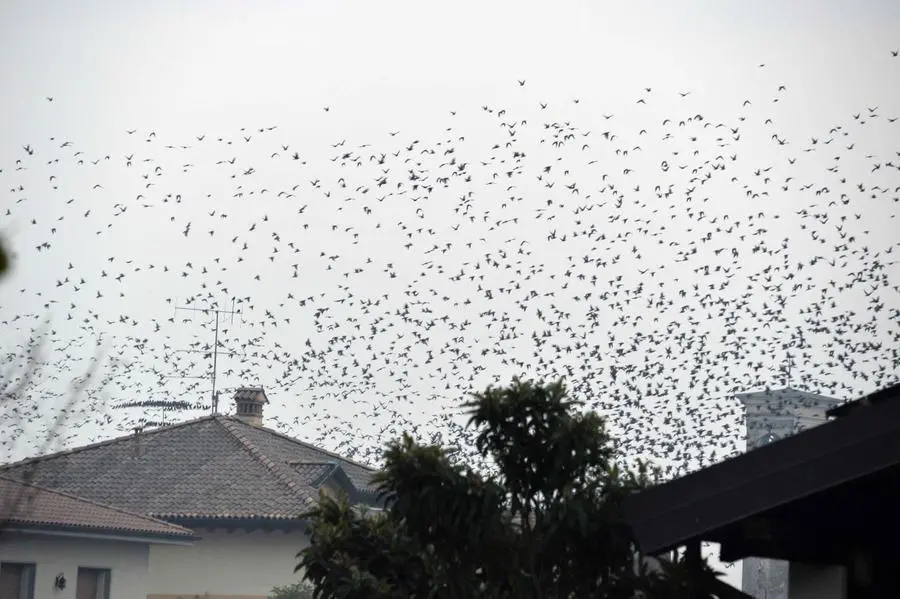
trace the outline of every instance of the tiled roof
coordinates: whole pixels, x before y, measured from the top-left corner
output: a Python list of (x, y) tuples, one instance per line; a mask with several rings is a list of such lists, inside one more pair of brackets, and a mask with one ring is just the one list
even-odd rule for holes
[[(337, 463), (364, 497), (376, 497), (369, 484), (375, 470), (269, 429), (250, 425), (234, 417), (215, 415), (0, 467), (0, 473), (53, 488), (136, 512), (169, 520), (196, 518), (225, 519), (252, 518), (279, 519), (298, 519), (318, 496), (315, 470), (322, 479), (323, 463)], [(297, 463), (310, 463), (310, 468), (298, 468)]]
[(301, 477), (311, 485), (317, 488), (329, 481), (333, 481), (347, 493), (351, 502), (371, 504), (379, 499), (376, 491), (370, 488), (361, 488), (353, 483), (343, 467), (335, 461), (316, 463), (300, 461), (302, 462), (290, 462), (289, 464), (297, 475)]
[(297, 462), (290, 462), (289, 466), (293, 468), (294, 472), (306, 482), (313, 486), (317, 486), (329, 478), (330, 476), (337, 467), (336, 463), (332, 462), (308, 462), (301, 461)]
[(98, 534), (136, 535), (144, 537), (189, 540), (195, 538), (191, 530), (167, 522), (102, 504), (62, 492), (25, 483), (0, 475), (0, 526), (4, 527), (49, 529)]

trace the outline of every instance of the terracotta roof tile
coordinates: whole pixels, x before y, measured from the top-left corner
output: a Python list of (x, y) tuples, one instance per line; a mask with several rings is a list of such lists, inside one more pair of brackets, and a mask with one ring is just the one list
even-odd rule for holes
[(299, 479), (312, 486), (318, 486), (337, 466), (335, 462), (306, 462), (300, 461), (298, 462), (289, 462), (288, 464)]
[[(370, 467), (266, 428), (249, 425), (238, 419), (231, 419), (236, 429), (240, 430), (249, 443), (256, 447), (265, 455), (282, 466), (287, 467), (290, 462), (306, 462), (311, 463), (324, 462), (333, 462), (339, 464), (355, 486), (361, 491), (374, 491), (371, 482), (376, 470)], [(294, 475), (295, 470), (288, 468)]]
[(195, 538), (191, 530), (161, 520), (130, 512), (66, 493), (20, 482), (8, 477), (0, 476), (0, 523), (4, 527), (31, 528), (35, 527), (110, 534), (135, 534), (140, 536), (189, 540)]
[(299, 518), (318, 496), (317, 481), (310, 471), (296, 468), (292, 463), (337, 463), (364, 497), (374, 496), (370, 485), (373, 469), (266, 428), (253, 426), (233, 417), (215, 415), (1, 467), (1, 474), (144, 514), (168, 519), (189, 518), (251, 518), (284, 519)]

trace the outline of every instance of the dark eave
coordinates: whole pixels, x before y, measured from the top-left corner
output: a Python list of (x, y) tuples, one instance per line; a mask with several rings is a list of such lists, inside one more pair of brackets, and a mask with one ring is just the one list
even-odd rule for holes
[(714, 540), (715, 532), (760, 513), (841, 484), (900, 464), (900, 402), (882, 402), (866, 409), (777, 441), (680, 478), (633, 495), (624, 502), (625, 515), (642, 550), (648, 554), (655, 554), (675, 548), (691, 540)]
[(860, 408), (895, 399), (900, 399), (900, 383), (895, 384), (872, 393), (859, 399), (841, 404), (830, 409), (826, 413), (828, 417), (841, 418)]
[(162, 541), (187, 543), (198, 540), (200, 537), (189, 531), (183, 533), (177, 532), (169, 533), (134, 530), (111, 527), (87, 526), (82, 526), (66, 524), (19, 522), (13, 520), (4, 522), (4, 530), (44, 533), (60, 533), (75, 536), (108, 537), (147, 542)]
[(176, 516), (164, 517), (160, 516), (167, 521), (193, 530), (210, 529), (261, 531), (274, 532), (272, 531), (289, 532), (306, 530), (307, 523), (306, 519), (299, 517), (294, 518), (252, 517), (218, 517), (196, 516)]

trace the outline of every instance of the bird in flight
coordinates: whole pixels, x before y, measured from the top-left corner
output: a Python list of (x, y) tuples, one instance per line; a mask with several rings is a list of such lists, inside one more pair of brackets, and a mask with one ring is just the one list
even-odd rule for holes
[[(589, 96), (577, 107), (610, 130), (592, 130), (570, 115), (577, 91), (550, 106), (519, 79), (522, 106), (485, 107), (486, 120), (470, 139), (463, 116), (484, 103), (440, 109), (433, 132), (400, 128), (409, 142), (394, 148), (399, 131), (367, 141), (349, 137), (307, 148), (285, 128), (236, 127), (231, 134), (160, 130), (151, 134), (145, 121), (102, 153), (49, 156), (40, 141), (14, 143), (15, 157), (0, 172), (3, 211), (39, 236), (30, 250), (57, 260), (54, 280), (38, 277), (21, 292), (21, 316), (3, 296), (0, 323), (28, 336), (33, 313), (65, 307), (69, 330), (53, 336), (54, 354), (64, 361), (85, 340), (111, 334), (113, 352), (136, 365), (111, 388), (133, 397), (158, 392), (155, 364), (165, 364), (166, 374), (197, 375), (200, 365), (172, 347), (209, 348), (207, 315), (188, 328), (177, 313), (157, 319), (129, 299), (135, 287), (208, 304), (241, 288), (242, 330), (219, 338), (239, 352), (219, 374), (235, 384), (265, 376), (286, 394), (307, 388), (321, 398), (304, 419), (325, 423), (335, 402), (348, 404), (367, 421), (374, 406), (397, 430), (345, 435), (328, 423), (318, 434), (342, 439), (347, 452), (375, 456), (370, 440), (400, 433), (418, 401), (448, 402), (486, 384), (490, 370), (558, 372), (632, 434), (626, 441), (673, 462), (669, 474), (716, 449), (729, 452), (738, 435), (721, 432), (709, 442), (681, 425), (705, 420), (743, 429), (742, 413), (734, 413), (730, 393), (770, 382), (767, 354), (745, 349), (820, 346), (822, 357), (804, 357), (810, 385), (846, 396), (857, 395), (830, 373), (835, 369), (893, 380), (900, 334), (893, 255), (900, 251), (892, 236), (867, 233), (870, 223), (900, 217), (896, 157), (853, 157), (867, 168), (843, 166), (864, 147), (861, 129), (887, 127), (898, 115), (875, 116), (893, 105), (893, 98), (870, 97), (861, 115), (826, 133), (833, 123), (797, 123), (802, 136), (774, 129), (759, 89), (736, 97), (735, 113), (710, 120), (685, 114), (678, 96), (659, 97), (658, 116), (609, 123), (623, 104), (596, 105)], [(469, 434), (442, 417), (413, 425), (458, 436)], [(75, 250), (81, 240), (111, 253), (96, 264)], [(191, 382), (167, 381), (166, 394), (199, 395)], [(833, 138), (834, 162), (798, 152), (822, 148)], [(656, 396), (645, 410), (627, 398)], [(790, 239), (780, 244), (773, 231), (784, 227)], [(168, 145), (143, 150), (156, 135)], [(756, 109), (740, 115), (743, 97)], [(54, 372), (70, 372), (74, 366), (62, 361)], [(858, 384), (872, 390), (880, 385), (869, 379)], [(291, 339), (298, 320), (304, 337)], [(528, 225), (548, 232), (530, 235)], [(167, 247), (154, 251), (153, 238)], [(179, 144), (194, 137), (194, 148)]]

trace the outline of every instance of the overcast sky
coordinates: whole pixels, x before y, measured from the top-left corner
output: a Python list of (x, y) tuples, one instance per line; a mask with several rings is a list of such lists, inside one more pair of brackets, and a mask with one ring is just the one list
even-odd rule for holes
[[(450, 240), (456, 244), (442, 264), (464, 271), (487, 248), (511, 248), (524, 239), (535, 246), (530, 263), (562, 277), (570, 257), (601, 249), (572, 240), (538, 246), (555, 229), (522, 203), (503, 235), (470, 219), (420, 241), (406, 236), (405, 223), (440, 222), (460, 211), (417, 213), (416, 193), (390, 200), (375, 214), (339, 204), (366, 184), (383, 203), (395, 181), (376, 187), (381, 152), (397, 162), (393, 172), (409, 170), (409, 157), (392, 155), (410, 144), (423, 172), (448, 162), (451, 143), (468, 153), (470, 180), (429, 203), (452, 207), (463, 192), (490, 213), (493, 172), (505, 172), (494, 146), (510, 148), (509, 139), (529, 158), (519, 160), (515, 184), (528, 203), (551, 193), (570, 218), (573, 209), (611, 193), (602, 183), (618, 177), (611, 195), (643, 185), (645, 194), (664, 180), (673, 192), (652, 219), (673, 219), (659, 243), (642, 245), (641, 259), (657, 277), (675, 242), (690, 242), (697, 230), (682, 223), (685, 191), (698, 185), (673, 182), (672, 144), (699, 163), (740, 157), (746, 173), (775, 165), (772, 182), (816, 176), (831, 166), (829, 152), (803, 153), (801, 144), (837, 136), (832, 128), (876, 107), (868, 126), (851, 132), (871, 153), (856, 150), (860, 173), (895, 150), (889, 118), (898, 112), (898, 61), (892, 55), (900, 10), (887, 1), (849, 5), (837, 2), (694, 2), (663, 8), (657, 3), (629, 3), (627, 9), (600, 3), (458, 3), (441, 11), (414, 3), (243, 3), (11, 2), (3, 6), (3, 63), (2, 173), (11, 191), (3, 226), (25, 265), (4, 288), (3, 314), (53, 315), (57, 337), (69, 340), (64, 314), (90, 309), (112, 322), (128, 317), (129, 328), (90, 325), (114, 345), (129, 335), (141, 340), (174, 315), (171, 307), (211, 291), (217, 281), (181, 276), (188, 261), (200, 269), (216, 257), (241, 261), (218, 287), (215, 301), (252, 297), (234, 339), (274, 338), (254, 324), (266, 310), (282, 319), (290, 309), (284, 298), (325, 294), (329, 302), (343, 294), (335, 254), (343, 265), (377, 255), (380, 267), (353, 265), (368, 296), (388, 295), (378, 314), (395, 311), (408, 285), (421, 285), (425, 250)], [(773, 247), (787, 235), (802, 258), (801, 211), (818, 187), (772, 186), (774, 197), (745, 199), (744, 179), (721, 177), (722, 185), (702, 209), (709, 215), (765, 212), (765, 230)], [(872, 219), (855, 232), (859, 248), (890, 248), (897, 202), (868, 202), (860, 192), (855, 210)], [(282, 269), (264, 281), (255, 279), (272, 246), (291, 241), (303, 249), (302, 279), (281, 278), (297, 271), (282, 253)], [(224, 384), (267, 383), (290, 423), (298, 391), (278, 385), (298, 377), (249, 372), (250, 381), (229, 377)], [(306, 314), (297, 312), (278, 349), (297, 356), (313, 332)], [(105, 262), (111, 279), (124, 269), (107, 261), (113, 254), (143, 268), (112, 284), (126, 297), (96, 297)], [(198, 326), (167, 329), (171, 349), (188, 349), (193, 338), (211, 343), (201, 317)], [(702, 253), (680, 267), (669, 263), (671, 295), (690, 285), (685, 279), (709, 261)], [(764, 371), (736, 378), (748, 386), (772, 384), (782, 358), (767, 356)], [(359, 388), (353, 394), (392, 396), (397, 376)], [(360, 166), (342, 168), (359, 181), (354, 186), (334, 158), (351, 149), (362, 157)], [(474, 284), (445, 287), (455, 303), (482, 294)], [(591, 144), (549, 147), (565, 126)], [(552, 360), (523, 373), (535, 376), (566, 374)], [(847, 397), (868, 386), (834, 374)], [(739, 268), (758, 253), (744, 252), (734, 261), (730, 244), (723, 256)], [(591, 155), (604, 142), (632, 155)], [(301, 374), (305, 402), (315, 400), (315, 384)], [(632, 224), (603, 222), (606, 231), (627, 235)], [(555, 189), (543, 185), (565, 168), (570, 176)], [(60, 304), (36, 311), (35, 292)], [(493, 334), (483, 328), (467, 334), (464, 345)], [(480, 383), (517, 371), (504, 368), (475, 379)], [(511, 304), (496, 296), (488, 304), (501, 314)], [(147, 351), (163, 354), (158, 330)], [(483, 246), (466, 254), (455, 251), (472, 240)], [(807, 386), (834, 386), (835, 380), (805, 380)], [(636, 275), (634, 260), (623, 260), (624, 273)], [(563, 160), (541, 181), (543, 165)], [(85, 285), (56, 285), (76, 275)], [(206, 382), (177, 380), (171, 385), (203, 386)], [(577, 172), (578, 192), (564, 188)], [(90, 337), (83, 328), (71, 332), (81, 342)], [(296, 223), (283, 220), (309, 205)], [(49, 239), (54, 247), (35, 253), (35, 247)], [(672, 162), (671, 171), (661, 171), (659, 157)], [(851, 267), (822, 277), (851, 276)], [(524, 358), (533, 348), (527, 343), (516, 347)], [(161, 389), (128, 390), (140, 397)], [(195, 224), (192, 237), (182, 235), (188, 222)], [(255, 234), (258, 244), (239, 252)], [(261, 218), (258, 231), (242, 230)], [(111, 402), (132, 399), (112, 392)], [(759, 273), (773, 260), (758, 260)], [(896, 294), (883, 299), (896, 309)], [(175, 272), (157, 276), (165, 264)], [(605, 130), (621, 140), (600, 138)], [(813, 244), (809, 257), (823, 253)], [(354, 318), (352, 307), (339, 318)]]
[[(4, 2), (0, 8), (0, 181), (0, 228), (18, 257), (15, 272), (0, 288), (3, 351), (16, 353), (44, 318), (52, 318), (37, 412), (47, 416), (100, 340), (106, 353), (89, 409), (80, 413), (67, 442), (107, 437), (130, 429), (140, 418), (177, 420), (207, 413), (111, 409), (122, 401), (173, 399), (209, 402), (209, 380), (196, 378), (211, 369), (203, 353), (176, 352), (213, 343), (209, 318), (173, 310), (175, 305), (237, 307), (243, 314), (222, 324), (218, 370), (224, 411), (231, 411), (228, 391), (242, 384), (265, 384), (269, 397), (267, 423), (362, 458), (405, 427), (458, 440), (454, 421), (443, 417), (467, 393), (518, 375), (567, 378), (576, 393), (607, 415), (628, 451), (684, 470), (742, 449), (742, 423), (734, 392), (786, 384), (782, 366), (794, 348), (793, 385), (847, 399), (894, 381), (898, 374), (898, 221), (900, 81), (900, 6), (895, 2), (778, 1), (608, 2), (340, 2)], [(37, 441), (2, 448), (10, 458), (36, 451)]]
[[(283, 209), (290, 212), (346, 179), (335, 175), (332, 156), (354, 147), (364, 158), (353, 174), (371, 184), (378, 156), (419, 140), (414, 153), (437, 142), (471, 143), (470, 153), (484, 163), (506, 122), (526, 121), (512, 139), (534, 153), (546, 150), (544, 123), (562, 123), (594, 137), (612, 129), (629, 148), (641, 144), (624, 168), (660, 164), (650, 154), (662, 146), (660, 122), (702, 113), (706, 123), (743, 127), (727, 149), (715, 146), (712, 135), (679, 137), (702, 145), (702, 159), (738, 153), (750, 169), (767, 166), (766, 152), (783, 149), (766, 139), (771, 131), (798, 146), (874, 106), (880, 119), (853, 133), (871, 145), (871, 156), (889, 161), (894, 141), (887, 118), (897, 113), (898, 62), (892, 55), (900, 11), (890, 2), (847, 3), (680, 3), (677, 10), (639, 1), (621, 9), (599, 3), (516, 4), (459, 2), (443, 11), (413, 3), (235, 3), (5, 2), (0, 40), (6, 60), (0, 67), (6, 90), (2, 106), (3, 174), (11, 191), (3, 224), (14, 248), (30, 261), (4, 289), (5, 314), (35, 313), (34, 292), (61, 301), (77, 297), (70, 286), (55, 287), (70, 262), (80, 279), (101, 270), (93, 260), (110, 256), (178, 267), (234, 252), (229, 229), (204, 240), (200, 222), (187, 242), (182, 229), (232, 199), (235, 185), (244, 185), (227, 225), (234, 228)], [(144, 325), (173, 316), (167, 298), (180, 305), (198, 293), (196, 277), (158, 278), (129, 273), (127, 297), (110, 305), (93, 296), (95, 310), (111, 321), (126, 315)], [(300, 245), (344, 249), (358, 257), (358, 247), (340, 246), (344, 229), (377, 220), (346, 212), (334, 201), (312, 206), (313, 226), (302, 231), (282, 228), (273, 232)], [(394, 290), (375, 280), (369, 290), (395, 296), (417, 276), (427, 244), (399, 254), (374, 240), (396, 240), (398, 231), (387, 227), (363, 231), (363, 247), (405, 267), (393, 268)], [(230, 295), (252, 295), (257, 309), (284, 312), (283, 290), (309, 296), (289, 282), (245, 283), (254, 289), (235, 290)], [(893, 243), (891, 224), (881, 217), (896, 213), (896, 202), (875, 203), (868, 232), (877, 248)], [(763, 207), (771, 219), (809, 205), (794, 187), (748, 209)], [(598, 186), (613, 167), (568, 155), (565, 169), (582, 169), (579, 191)], [(548, 228), (522, 210), (514, 232), (485, 242), (500, 247), (511, 238), (538, 242)], [(707, 213), (743, 211), (741, 182), (733, 179), (705, 208)], [(163, 158), (172, 161), (164, 177), (139, 195), (132, 187)], [(523, 188), (535, 195), (551, 193), (543, 185), (527, 188), (541, 174), (539, 160), (520, 166)], [(824, 151), (779, 173), (822, 172), (829, 164)], [(73, 213), (54, 227), (54, 248), (33, 259), (34, 247), (49, 238), (49, 223), (69, 210)], [(445, 231), (440, 237), (461, 243), (477, 234), (474, 225)], [(236, 183), (214, 163), (227, 161), (240, 175), (252, 167), (252, 178)], [(643, 183), (645, 190), (660, 182), (636, 172), (618, 187)], [(316, 264), (303, 273), (306, 285), (328, 276)], [(416, 211), (410, 202), (392, 202), (390, 217)], [(551, 270), (573, 252), (559, 251), (544, 264)], [(305, 340), (309, 333), (296, 317), (290, 335)], [(270, 197), (299, 183), (303, 186), (288, 199)], [(251, 322), (239, 334), (253, 339), (261, 333)], [(314, 290), (340, 296), (330, 281)], [(290, 408), (289, 389), (272, 389)], [(184, 202), (160, 202), (164, 194), (182, 195)], [(781, 222), (790, 237), (797, 237), (796, 223)], [(261, 249), (243, 264), (265, 263)], [(256, 129), (276, 126), (264, 141)], [(672, 226), (664, 235), (692, 236)], [(91, 219), (74, 220), (92, 208)], [(314, 192), (306, 183), (322, 179)], [(259, 383), (276, 383), (261, 373)], [(287, 160), (296, 151), (303, 160)]]
[[(0, 5), (0, 181), (0, 228), (17, 256), (16, 271), (0, 288), (3, 353), (18, 354), (42, 320), (52, 319), (33, 405), (7, 421), (7, 459), (40, 450), (40, 431), (100, 342), (104, 353), (100, 371), (61, 442), (72, 443), (118, 435), (143, 419), (176, 421), (209, 411), (115, 410), (116, 403), (147, 400), (209, 401), (209, 380), (210, 361), (200, 350), (214, 339), (209, 317), (174, 310), (175, 305), (237, 307), (242, 314), (222, 324), (218, 384), (229, 412), (228, 392), (241, 384), (264, 384), (270, 397), (266, 422), (290, 433), (369, 460), (383, 441), (414, 425), (419, 436), (460, 443), (457, 419), (444, 417), (467, 393), (518, 375), (566, 378), (578, 395), (606, 414), (629, 454), (648, 456), (681, 472), (742, 449), (742, 423), (734, 392), (787, 384), (848, 399), (894, 381), (898, 375), (898, 187), (900, 84), (900, 5), (891, 1), (479, 2), (47, 2), (28, 0)], [(790, 381), (781, 369), (794, 351)]]

